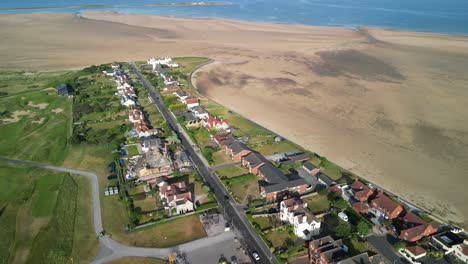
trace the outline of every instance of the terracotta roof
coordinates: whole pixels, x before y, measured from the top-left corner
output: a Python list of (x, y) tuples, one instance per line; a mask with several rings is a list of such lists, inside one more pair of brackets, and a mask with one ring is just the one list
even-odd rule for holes
[(369, 207), (367, 203), (363, 202), (357, 202), (352, 205), (352, 208), (356, 211), (362, 213), (367, 213), (369, 209)]
[(387, 213), (391, 213), (395, 211), (400, 205), (392, 200), (382, 192), (379, 192), (375, 199), (372, 200), (371, 204), (375, 207), (384, 211)]
[(423, 224), (408, 229), (402, 230), (400, 233), (400, 238), (405, 240), (408, 241), (413, 242), (417, 241), (426, 236), (429, 236), (437, 232), (437, 228), (431, 224)]
[(333, 185), (335, 186), (331, 186), (329, 189), (330, 192), (341, 193), (342, 193), (342, 192), (341, 188), (337, 185)]
[(405, 249), (407, 250), (413, 254), (413, 255), (418, 256), (422, 254), (426, 253), (426, 250), (423, 248), (419, 246), (410, 246)]
[(427, 224), (427, 222), (422, 219), (415, 214), (411, 211), (407, 212), (401, 219), (404, 223), (402, 224), (406, 225), (410, 224), (414, 225), (418, 225)]
[(185, 99), (186, 104), (191, 104), (198, 103), (199, 101), (199, 99), (197, 98), (189, 98)]

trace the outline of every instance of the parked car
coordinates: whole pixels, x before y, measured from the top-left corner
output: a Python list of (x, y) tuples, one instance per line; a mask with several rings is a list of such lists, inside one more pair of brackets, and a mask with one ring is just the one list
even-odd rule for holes
[(342, 219), (343, 221), (348, 222), (348, 217), (344, 212), (340, 212), (339, 214), (338, 212), (338, 217)]
[(257, 252), (254, 251), (252, 254), (253, 258), (258, 261), (259, 259), (260, 261), (260, 258)]

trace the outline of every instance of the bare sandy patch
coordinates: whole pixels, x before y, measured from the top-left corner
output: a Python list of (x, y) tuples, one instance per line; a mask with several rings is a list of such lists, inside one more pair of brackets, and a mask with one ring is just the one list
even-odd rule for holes
[(33, 114), (28, 110), (20, 110), (12, 112), (11, 117), (1, 119), (2, 122), (5, 123), (14, 123), (20, 121), (22, 115), (23, 116), (30, 116)]
[(52, 112), (57, 114), (63, 112), (63, 109), (61, 108), (56, 108), (51, 110)]
[(32, 121), (32, 123), (37, 124), (42, 124), (44, 122), (45, 118), (46, 117), (43, 117), (38, 120)]
[[(468, 77), (465, 72), (468, 65), (468, 37), (462, 36), (367, 29), (377, 40), (370, 43), (366, 34), (343, 28), (257, 23), (217, 19), (199, 19), (160, 17), (148, 15), (86, 13), (82, 19), (69, 14), (24, 14), (0, 16), (0, 37), (3, 41), (0, 50), (1, 68), (35, 70), (73, 68), (115, 61), (144, 60), (151, 56), (205, 56), (217, 60), (194, 75), (197, 87), (209, 97), (310, 150), (326, 156), (344, 167), (400, 195), (447, 220), (462, 222), (468, 220), (468, 194), (464, 188), (468, 183), (468, 152), (468, 125), (465, 107), (468, 103)], [(121, 53), (122, 37), (136, 48)]]
[(30, 101), (29, 101), (27, 105), (33, 107), (41, 109), (44, 109), (50, 104), (46, 103), (39, 103), (35, 104), (34, 102)]

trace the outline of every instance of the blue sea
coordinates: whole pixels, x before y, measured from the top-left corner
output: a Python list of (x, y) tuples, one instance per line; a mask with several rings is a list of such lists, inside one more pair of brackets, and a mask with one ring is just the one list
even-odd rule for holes
[(223, 18), (252, 21), (329, 26), (340, 26), (347, 27), (368, 26), (402, 30), (415, 31), (468, 34), (468, 0), (232, 0), (224, 1), (220, 0), (204, 1), (208, 3), (227, 3), (227, 5), (211, 6), (147, 6), (154, 4), (187, 3), (191, 0), (85, 0), (71, 1), (49, 0), (0, 0), (0, 13), (58, 12), (67, 12), (71, 13), (87, 11), (113, 11), (123, 13), (129, 13), (152, 14), (166, 16), (201, 17)]

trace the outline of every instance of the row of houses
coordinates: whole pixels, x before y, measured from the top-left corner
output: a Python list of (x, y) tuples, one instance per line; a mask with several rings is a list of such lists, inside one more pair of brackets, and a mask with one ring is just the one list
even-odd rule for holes
[(131, 179), (135, 175), (141, 181), (145, 182), (145, 192), (149, 193), (154, 188), (159, 188), (159, 195), (164, 207), (171, 215), (188, 212), (194, 210), (194, 204), (192, 201), (192, 194), (185, 186), (185, 182), (177, 181), (172, 181), (174, 170), (176, 165), (179, 170), (189, 167), (191, 165), (187, 156), (180, 153), (183, 152), (180, 148), (177, 149), (176, 162), (171, 159), (170, 151), (168, 149), (168, 145), (165, 139), (156, 136), (162, 132), (159, 128), (150, 128), (143, 113), (143, 108), (138, 105), (138, 98), (129, 78), (125, 71), (118, 64), (112, 64), (112, 71), (105, 71), (106, 74), (113, 77), (117, 85), (117, 91), (116, 95), (120, 96), (122, 105), (129, 107), (128, 116), (128, 121), (132, 123), (133, 127), (128, 136), (139, 138), (138, 148), (141, 153), (141, 157), (134, 162), (127, 163), (127, 178)]
[(393, 200), (382, 191), (375, 188), (371, 188), (357, 179), (346, 190), (355, 200), (351, 207), (357, 212), (368, 215), (370, 213), (376, 219), (378, 223), (382, 223), (387, 219), (394, 220), (395, 225), (399, 227), (400, 231), (399, 238), (409, 242), (416, 242), (423, 238), (431, 235), (437, 232), (438, 228), (435, 223), (428, 223), (418, 216), (406, 206)]
[(152, 58), (148, 59), (147, 63), (153, 65), (153, 70), (156, 74), (164, 79), (165, 86), (161, 92), (162, 95), (175, 95), (179, 101), (187, 106), (187, 110), (183, 115), (183, 117), (187, 127), (204, 127), (209, 130), (222, 131), (229, 132), (229, 126), (228, 121), (216, 117), (212, 115), (200, 105), (200, 100), (183, 90), (180, 86), (179, 82), (171, 76), (167, 76), (167, 73), (162, 69), (161, 65), (165, 65), (169, 67), (178, 67), (178, 64), (173, 63), (172, 59), (167, 58), (156, 59)]
[(231, 133), (226, 136), (220, 136), (213, 138), (225, 152), (234, 161), (241, 161), (242, 166), (248, 167), (249, 172), (259, 177), (261, 181), (259, 193), (268, 201), (280, 201), (283, 197), (297, 194), (299, 195), (310, 191), (310, 186), (303, 178), (297, 177), (288, 177), (259, 153), (253, 151), (244, 144), (233, 137)]

